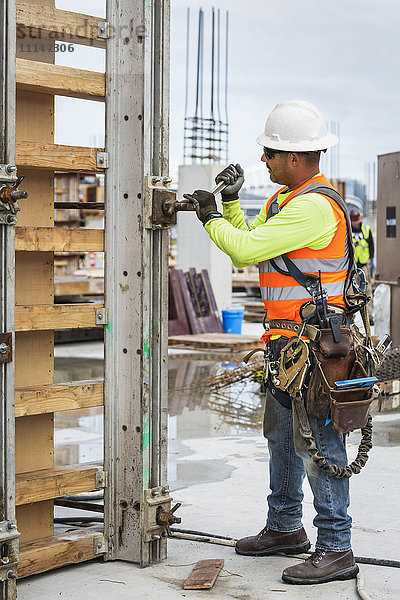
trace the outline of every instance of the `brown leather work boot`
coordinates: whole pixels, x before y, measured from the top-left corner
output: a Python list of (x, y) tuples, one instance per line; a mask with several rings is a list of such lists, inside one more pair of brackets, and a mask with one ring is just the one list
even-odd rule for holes
[(354, 558), (353, 552), (350, 550), (343, 552), (333, 552), (316, 549), (314, 553), (304, 562), (288, 568), (283, 571), (282, 576), (282, 580), (287, 583), (294, 584), (315, 584), (324, 583), (336, 580), (346, 580), (355, 578), (359, 570)]
[(266, 526), (258, 535), (244, 538), (237, 541), (235, 550), (238, 554), (256, 556), (266, 556), (276, 553), (295, 554), (305, 552), (309, 549), (311, 545), (308, 539), (304, 528), (291, 532), (282, 532), (269, 530)]

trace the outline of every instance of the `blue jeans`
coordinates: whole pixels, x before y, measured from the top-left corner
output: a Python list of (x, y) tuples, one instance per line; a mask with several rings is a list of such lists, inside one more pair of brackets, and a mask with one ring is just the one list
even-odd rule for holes
[[(351, 518), (347, 513), (349, 502), (349, 479), (338, 479), (327, 475), (314, 464), (306, 451), (304, 443), (299, 433), (294, 412), (278, 403), (269, 390), (267, 390), (264, 423), (264, 436), (267, 438), (270, 456), (270, 486), (271, 492), (268, 498), (267, 528), (283, 532), (295, 531), (302, 527), (302, 502), (303, 498), (302, 485), (306, 473), (313, 493), (315, 510), (317, 514), (313, 522), (318, 531), (316, 547), (326, 551), (345, 551), (351, 548)], [(334, 463), (341, 467), (347, 465), (347, 456), (342, 436), (334, 431), (331, 424), (325, 426), (324, 421), (309, 417), (311, 427), (319, 451), (330, 463)]]

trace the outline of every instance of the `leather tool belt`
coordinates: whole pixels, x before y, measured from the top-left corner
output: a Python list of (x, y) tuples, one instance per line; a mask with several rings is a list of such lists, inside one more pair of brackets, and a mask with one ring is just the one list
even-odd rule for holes
[[(334, 340), (331, 329), (321, 329), (313, 325), (280, 319), (265, 321), (266, 330), (274, 329), (295, 333), (298, 337), (291, 337), (281, 352), (279, 373), (276, 378), (272, 377), (273, 384), (293, 397), (298, 393), (303, 393), (307, 414), (318, 419), (326, 419), (330, 413), (333, 428), (339, 433), (345, 433), (365, 427), (368, 419), (369, 407), (374, 397), (372, 388), (362, 389), (356, 387), (341, 391), (335, 390), (335, 381), (366, 377), (363, 356), (359, 353), (350, 330), (344, 326), (340, 326), (340, 343)], [(299, 361), (294, 354), (296, 344), (306, 346), (299, 336), (309, 337), (309, 358), (303, 359), (298, 346)], [(312, 377), (306, 377), (308, 370)]]
[(318, 341), (320, 334), (320, 330), (316, 327), (312, 325), (308, 324), (304, 325), (304, 329), (302, 323), (294, 321), (281, 319), (277, 319), (273, 320), (264, 320), (264, 326), (267, 331), (271, 329), (278, 329), (294, 333), (298, 335), (301, 333), (306, 337), (314, 341)]
[(335, 390), (335, 381), (355, 379), (365, 377), (367, 373), (355, 346), (353, 338), (348, 328), (341, 327), (341, 343), (334, 342), (331, 329), (321, 329), (318, 342), (311, 342), (311, 350), (313, 357), (313, 368), (306, 395), (306, 406), (307, 414), (318, 419), (325, 419), (330, 412), (333, 428), (339, 433), (346, 433), (366, 426), (368, 419), (369, 408), (374, 396), (372, 387), (361, 389), (355, 386), (344, 390)]

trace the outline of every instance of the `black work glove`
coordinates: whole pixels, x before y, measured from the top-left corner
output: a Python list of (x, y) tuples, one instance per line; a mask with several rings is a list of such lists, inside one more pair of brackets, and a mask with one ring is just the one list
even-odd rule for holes
[(239, 163), (235, 165), (231, 164), (224, 169), (216, 176), (215, 181), (217, 184), (223, 182), (227, 184), (227, 187), (221, 192), (222, 200), (223, 202), (227, 202), (239, 199), (238, 198), (238, 193), (242, 186), (244, 182), (244, 172)]
[(196, 213), (200, 221), (205, 225), (206, 222), (212, 218), (218, 218), (223, 216), (219, 213), (217, 207), (214, 194), (210, 192), (203, 190), (196, 190), (191, 194), (184, 194), (183, 197), (193, 203), (195, 206)]

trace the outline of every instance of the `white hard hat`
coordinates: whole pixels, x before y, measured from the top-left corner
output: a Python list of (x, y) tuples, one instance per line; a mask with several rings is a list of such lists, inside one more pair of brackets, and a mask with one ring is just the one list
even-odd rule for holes
[(333, 134), (328, 132), (326, 123), (320, 111), (312, 104), (306, 101), (300, 100), (291, 100), (277, 104), (267, 119), (265, 126), (265, 131), (257, 137), (257, 142), (264, 147), (276, 150), (299, 152), (304, 152), (324, 150), (337, 144), (339, 139)]

